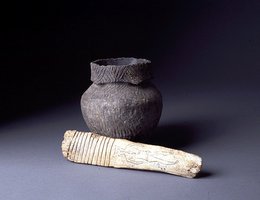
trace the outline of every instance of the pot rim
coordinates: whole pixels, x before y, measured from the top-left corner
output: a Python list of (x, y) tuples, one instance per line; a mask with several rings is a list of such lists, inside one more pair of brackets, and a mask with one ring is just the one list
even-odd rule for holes
[(131, 66), (143, 64), (149, 64), (152, 62), (149, 60), (141, 58), (127, 57), (119, 57), (117, 58), (112, 58), (98, 59), (94, 61), (91, 62), (91, 64), (92, 64), (105, 67), (110, 66), (116, 67), (129, 66), (127, 67)]
[(152, 78), (151, 70), (149, 66), (148, 65), (152, 62), (146, 59), (130, 57), (120, 57), (118, 58), (113, 58), (99, 59), (94, 61), (90, 63), (91, 67), (91, 81), (92, 81), (97, 84), (107, 83), (120, 82), (125, 82), (133, 84), (138, 84), (144, 81)]

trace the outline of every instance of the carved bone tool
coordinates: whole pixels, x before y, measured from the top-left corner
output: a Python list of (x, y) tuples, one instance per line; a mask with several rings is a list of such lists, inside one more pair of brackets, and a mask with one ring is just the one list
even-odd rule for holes
[(103, 136), (90, 132), (81, 132), (74, 130), (70, 130), (65, 132), (62, 144), (62, 152), (64, 157), (71, 161), (78, 163), (82, 163), (109, 167), (137, 169), (142, 170), (151, 170), (158, 171), (181, 176), (191, 178), (195, 177), (201, 169), (202, 164), (202, 160), (199, 156), (181, 151), (160, 146), (138, 143), (123, 139), (117, 139)]

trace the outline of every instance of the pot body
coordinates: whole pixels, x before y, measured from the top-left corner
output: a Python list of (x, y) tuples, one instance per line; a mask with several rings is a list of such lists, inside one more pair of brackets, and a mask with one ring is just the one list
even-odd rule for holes
[(151, 83), (148, 82), (137, 85), (126, 83), (117, 83), (97, 84), (93, 83), (83, 95), (81, 101), (81, 107), (83, 116), (87, 125), (91, 131), (110, 137), (131, 139), (138, 135), (147, 133), (157, 126), (161, 115), (162, 107), (162, 98), (160, 92)]
[(138, 135), (148, 133), (157, 126), (161, 115), (162, 107), (162, 98), (160, 93), (150, 81), (152, 77), (149, 66), (147, 65), (151, 62), (145, 59), (127, 58), (116, 58), (112, 59), (103, 59), (97, 60), (91, 63), (91, 79), (93, 83), (85, 92), (82, 96), (81, 101), (81, 108), (84, 119), (89, 129), (94, 132), (110, 137), (131, 139)]

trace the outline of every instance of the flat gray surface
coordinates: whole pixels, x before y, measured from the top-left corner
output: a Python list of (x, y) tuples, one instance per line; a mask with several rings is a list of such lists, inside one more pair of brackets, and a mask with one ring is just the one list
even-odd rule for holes
[(260, 199), (260, 174), (259, 170), (260, 160), (259, 151), (260, 128), (259, 124), (260, 120), (259, 94), (258, 90), (249, 89), (229, 90), (205, 90), (182, 88), (182, 90), (174, 90), (170, 93), (163, 89), (164, 103), (164, 109), (160, 124), (153, 142), (167, 146), (171, 146), (200, 155), (204, 162), (203, 170), (201, 176), (195, 179), (188, 179), (166, 174), (132, 170), (125, 170), (76, 164), (65, 160), (62, 156), (60, 147), (64, 132), (68, 129), (87, 130), (82, 119), (78, 102), (69, 104), (24, 118), (1, 126), (0, 131), (0, 199), (24, 199), (28, 200), (33, 199), (60, 199), (64, 200), (79, 199), (190, 199), (220, 199), (224, 200), (239, 199)]

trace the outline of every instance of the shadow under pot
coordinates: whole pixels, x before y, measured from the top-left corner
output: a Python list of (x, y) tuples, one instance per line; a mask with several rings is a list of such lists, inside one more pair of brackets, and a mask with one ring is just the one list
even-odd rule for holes
[(101, 59), (91, 62), (91, 80), (93, 83), (85, 92), (82, 96), (81, 101), (81, 108), (84, 119), (90, 131), (103, 135), (116, 138), (123, 138), (132, 139), (137, 136), (148, 133), (157, 126), (161, 115), (162, 107), (162, 98), (160, 93), (153, 84), (149, 81), (152, 77), (150, 67), (149, 68), (150, 61), (145, 59), (127, 58), (113, 58), (109, 59)]

